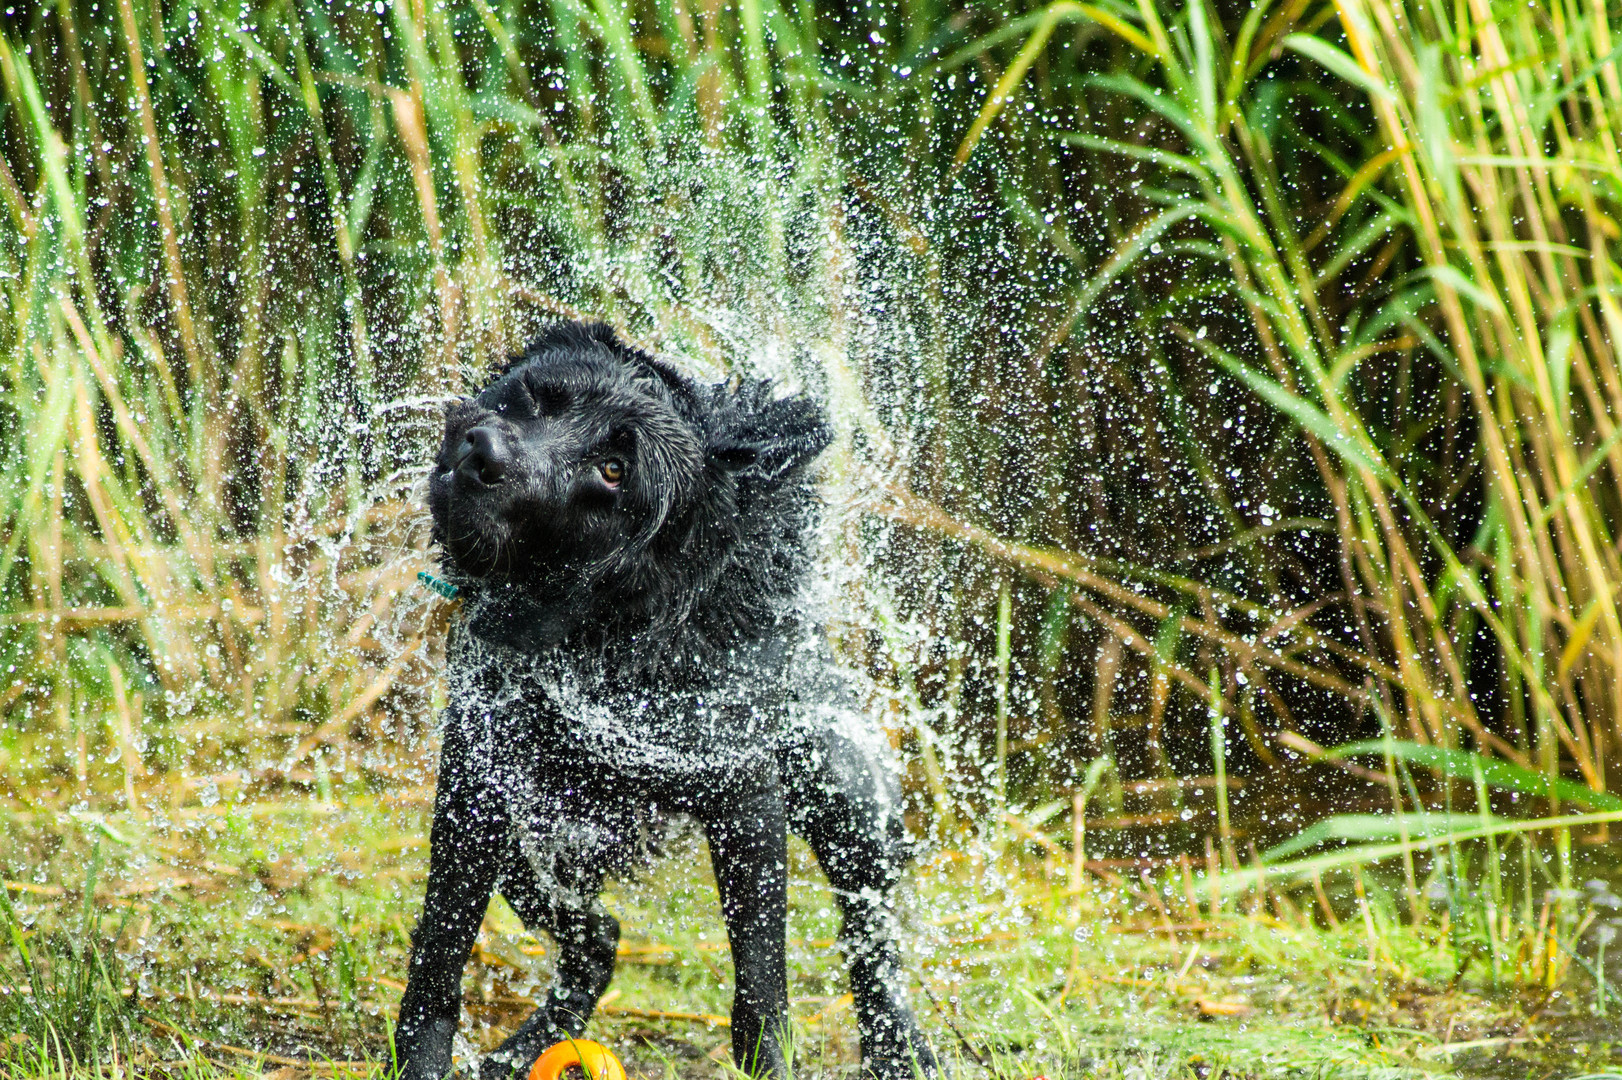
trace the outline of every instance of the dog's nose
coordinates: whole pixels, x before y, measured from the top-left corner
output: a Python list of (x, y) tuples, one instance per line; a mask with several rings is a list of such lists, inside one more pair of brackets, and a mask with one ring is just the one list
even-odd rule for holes
[(456, 468), (458, 474), (486, 485), (499, 484), (512, 460), (500, 435), (492, 428), (480, 426), (468, 431), (459, 452)]

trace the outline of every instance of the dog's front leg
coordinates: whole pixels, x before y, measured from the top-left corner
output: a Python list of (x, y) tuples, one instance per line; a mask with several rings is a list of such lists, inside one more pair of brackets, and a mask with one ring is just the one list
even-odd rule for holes
[(453, 1041), (459, 1017), (461, 977), (494, 886), (508, 826), (504, 806), (483, 774), (469, 762), (465, 740), (453, 722), (448, 724), (441, 761), (430, 840), (429, 876), (423, 910), (414, 934), (407, 986), (401, 1002), (395, 1040), (400, 1080), (440, 1080), (451, 1071)]
[(734, 962), (735, 994), (731, 1021), (733, 1057), (738, 1068), (753, 1076), (787, 1077), (783, 1046), (788, 1020), (786, 973), (786, 826), (782, 791), (776, 785), (735, 799), (722, 799), (723, 811), (705, 823)]

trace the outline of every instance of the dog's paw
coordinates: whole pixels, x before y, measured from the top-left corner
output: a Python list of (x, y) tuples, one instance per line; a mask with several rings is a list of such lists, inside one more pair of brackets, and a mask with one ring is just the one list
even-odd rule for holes
[(423, 1022), (409, 1029), (402, 1029), (396, 1033), (395, 1053), (398, 1064), (397, 1080), (444, 1080), (453, 1073), (452, 1052), (457, 1023), (456, 1018), (442, 1018)]
[(942, 1074), (941, 1065), (923, 1033), (910, 1017), (896, 1019), (881, 1038), (864, 1039), (862, 1073), (865, 1080), (937, 1080)]
[(938, 1080), (943, 1074), (941, 1065), (931, 1049), (925, 1044), (921, 1044), (911, 1053), (863, 1058), (862, 1073), (864, 1080)]
[(522, 1080), (542, 1053), (556, 1043), (570, 1037), (570, 1033), (563, 1030), (553, 1022), (547, 1009), (538, 1009), (527, 1018), (514, 1033), (497, 1048), (485, 1057), (480, 1068), (479, 1080)]
[(532, 1066), (536, 1055), (532, 1055), (520, 1050), (499, 1049), (485, 1056), (480, 1067), (479, 1080), (522, 1080)]

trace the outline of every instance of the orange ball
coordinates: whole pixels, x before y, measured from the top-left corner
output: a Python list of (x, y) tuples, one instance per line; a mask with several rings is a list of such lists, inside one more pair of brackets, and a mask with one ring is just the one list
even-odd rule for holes
[(625, 1070), (613, 1053), (600, 1043), (584, 1039), (574, 1039), (561, 1042), (547, 1049), (535, 1063), (530, 1072), (528, 1080), (561, 1080), (563, 1072), (571, 1066), (579, 1066), (586, 1075), (586, 1080), (627, 1080)]

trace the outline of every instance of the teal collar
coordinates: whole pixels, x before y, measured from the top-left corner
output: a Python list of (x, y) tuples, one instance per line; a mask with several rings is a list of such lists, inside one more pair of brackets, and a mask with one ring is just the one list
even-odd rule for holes
[(458, 587), (425, 571), (421, 571), (416, 576), (423, 585), (447, 599), (454, 599), (459, 593)]

